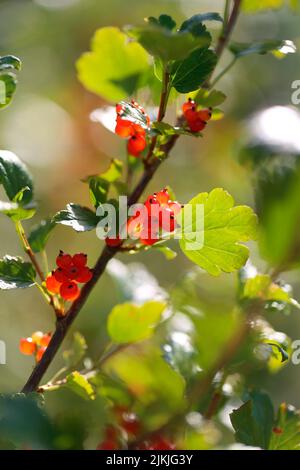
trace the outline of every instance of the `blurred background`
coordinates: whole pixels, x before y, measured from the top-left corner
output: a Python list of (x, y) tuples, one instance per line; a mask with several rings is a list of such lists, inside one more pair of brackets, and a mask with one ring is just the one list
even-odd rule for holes
[[(90, 119), (90, 112), (106, 103), (100, 98), (84, 90), (76, 76), (75, 62), (83, 52), (89, 49), (91, 37), (96, 29), (102, 26), (141, 23), (144, 17), (168, 13), (179, 21), (198, 12), (214, 11), (223, 12), (223, 0), (153, 0), (149, 1), (95, 0), (0, 0), (0, 55), (13, 54), (21, 58), (23, 65), (15, 98), (9, 107), (0, 113), (0, 147), (14, 152), (27, 163), (34, 178), (39, 211), (33, 219), (24, 223), (28, 229), (43, 217), (56, 212), (70, 202), (90, 205), (87, 187), (79, 181), (85, 176), (105, 170), (111, 157), (126, 158), (124, 141)], [(300, 52), (279, 60), (271, 55), (252, 55), (239, 61), (231, 73), (216, 86), (229, 96), (222, 108), (226, 119), (208, 124), (204, 139), (181, 138), (167, 163), (163, 164), (148, 193), (170, 185), (181, 202), (186, 202), (197, 193), (222, 186), (233, 195), (237, 203), (255, 205), (253, 186), (253, 155), (243, 151), (243, 166), (240, 162), (241, 151), (246, 145), (253, 150), (258, 137), (263, 135), (266, 146), (281, 135), (280, 145), (291, 144), (294, 148), (276, 152), (294, 158), (300, 150), (300, 104), (292, 113), (282, 108), (273, 109), (273, 113), (256, 116), (258, 112), (274, 106), (291, 107), (292, 82), (300, 78)], [(0, 338), (7, 343), (7, 365), (0, 365), (0, 392), (16, 392), (22, 387), (33, 365), (30, 358), (21, 355), (18, 348), (20, 337), (29, 336), (34, 330), (51, 331), (54, 319), (51, 309), (44, 305), (37, 290), (0, 292)], [(202, 299), (209, 298), (220, 310), (234, 303), (237, 282), (236, 275), (222, 275), (218, 280), (199, 273), (181, 253), (172, 261), (165, 261), (160, 253), (139, 254), (136, 258), (122, 257), (122, 262), (141, 262), (162, 288), (173, 293), (192, 270)], [(74, 327), (87, 338), (90, 358), (96, 359), (106, 344), (105, 318), (113, 305), (124, 299), (107, 273), (93, 293)], [(277, 11), (269, 11), (254, 15), (242, 15), (234, 35), (235, 40), (249, 42), (262, 39), (291, 39), (300, 47), (300, 15), (287, 8)], [(275, 376), (258, 372), (252, 379), (262, 387), (269, 390), (276, 404), (285, 399), (300, 408), (300, 367), (290, 363)], [(90, 266), (96, 260), (102, 244), (93, 233), (77, 234), (65, 226), (58, 226), (51, 236), (48, 246), (49, 266), (53, 266), (59, 248), (69, 252), (83, 251), (88, 253)], [(0, 254), (22, 255), (13, 226), (3, 215), (0, 220)], [(268, 315), (275, 328), (288, 334), (293, 339), (300, 339), (300, 319), (298, 311), (293, 310), (288, 317), (275, 312)], [(296, 269), (285, 276), (285, 280), (293, 284), (296, 299), (300, 300), (300, 282)], [(251, 261), (261, 269), (265, 269), (265, 264), (259, 256), (257, 245), (251, 246)], [(147, 298), (156, 281), (150, 277), (143, 285)], [(48, 378), (59, 368), (62, 360), (58, 357), (49, 372)], [(230, 57), (226, 53), (221, 61), (225, 65)], [(112, 269), (121, 269), (120, 265), (113, 265)]]

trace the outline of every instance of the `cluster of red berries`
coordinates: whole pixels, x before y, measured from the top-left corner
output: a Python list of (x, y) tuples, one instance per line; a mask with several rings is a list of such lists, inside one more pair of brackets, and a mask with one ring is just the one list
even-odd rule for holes
[[(127, 150), (130, 155), (137, 157), (139, 157), (147, 145), (146, 136), (146, 129), (140, 124), (130, 119), (127, 119), (124, 112), (124, 106), (121, 104), (116, 104), (116, 112), (117, 114), (115, 131), (119, 136), (128, 139), (127, 146)], [(144, 109), (136, 102), (132, 100), (130, 105), (144, 115), (147, 126), (151, 125), (149, 116), (145, 113)]]
[(128, 233), (131, 238), (138, 238), (143, 245), (152, 245), (158, 241), (161, 238), (162, 232), (171, 233), (177, 228), (176, 216), (180, 211), (183, 206), (176, 201), (172, 201), (168, 191), (165, 187), (165, 189), (148, 197), (144, 204), (144, 209), (142, 213), (139, 213), (132, 217), (128, 221)]
[(202, 131), (206, 127), (207, 123), (211, 118), (212, 114), (212, 108), (202, 109), (197, 109), (196, 103), (189, 97), (188, 101), (183, 104), (182, 109), (185, 118), (189, 127), (190, 131), (195, 133)]
[(22, 338), (21, 337), (19, 346), (21, 353), (25, 355), (31, 355), (35, 354), (36, 362), (40, 361), (51, 339), (51, 333), (44, 333), (40, 331), (37, 331), (32, 334), (32, 337)]
[[(114, 408), (114, 413), (116, 420), (116, 426), (110, 425), (106, 428), (103, 441), (97, 446), (97, 450), (119, 450), (122, 446), (122, 439), (124, 444), (124, 438), (128, 441), (135, 440), (142, 429), (142, 426), (140, 421), (135, 413), (131, 412), (125, 407), (119, 406)], [(175, 445), (165, 437), (158, 435), (154, 435), (146, 441), (141, 442), (136, 448), (136, 450), (175, 450)]]
[(79, 283), (86, 283), (90, 281), (93, 276), (92, 270), (87, 267), (87, 254), (79, 253), (73, 256), (66, 254), (62, 251), (60, 251), (58, 256), (56, 259), (57, 269), (53, 271), (46, 279), (46, 286), (48, 291), (53, 294), (59, 294), (64, 300), (73, 301), (77, 299), (80, 294), (80, 290), (78, 286)]
[[(127, 232), (129, 237), (133, 239), (138, 239), (142, 244), (151, 246), (160, 240), (163, 232), (166, 233), (172, 233), (177, 227), (176, 217), (182, 208), (182, 205), (176, 201), (171, 200), (169, 192), (166, 188), (159, 192), (149, 196), (143, 205), (143, 210), (138, 210), (136, 214), (128, 219), (127, 224)], [(123, 243), (120, 237), (107, 237), (105, 241), (108, 246), (113, 247), (117, 247)]]

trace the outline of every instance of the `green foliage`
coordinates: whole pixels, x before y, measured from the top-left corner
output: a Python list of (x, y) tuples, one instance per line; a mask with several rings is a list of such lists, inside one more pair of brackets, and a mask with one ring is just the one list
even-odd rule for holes
[(274, 424), (274, 428), (271, 439), (269, 447), (270, 450), (299, 450), (300, 446), (300, 413), (293, 406), (282, 403), (279, 407), (278, 414), (276, 420)]
[(89, 208), (78, 205), (78, 204), (71, 203), (66, 205), (66, 209), (59, 211), (52, 219), (56, 224), (60, 224), (72, 227), (75, 231), (79, 232), (90, 231), (96, 228), (97, 224), (99, 220), (95, 213), (91, 210)]
[(103, 97), (109, 101), (117, 102), (125, 98), (137, 90), (142, 84), (143, 76), (148, 69), (149, 65), (147, 54), (139, 44), (128, 41), (126, 35), (117, 28), (113, 27), (106, 27), (97, 30), (92, 40), (91, 51), (83, 54), (77, 62), (77, 68), (79, 80), (88, 90), (97, 94)]
[(262, 10), (273, 9), (277, 9), (281, 8), (284, 4), (286, 0), (243, 0), (242, 5), (244, 11), (248, 13), (255, 13)]
[(188, 57), (183, 60), (174, 62), (171, 69), (171, 77), (170, 81), (172, 86), (180, 93), (187, 93), (195, 90), (201, 86), (209, 76), (216, 66), (217, 60), (216, 54), (212, 51), (206, 48), (200, 48), (192, 52)]
[(16, 72), (20, 70), (21, 66), (21, 61), (17, 57), (10, 55), (0, 57), (0, 97), (1, 95), (0, 104), (0, 109), (6, 107), (11, 101), (16, 90), (17, 84)]
[(191, 17), (182, 23), (181, 28), (180, 26), (180, 31), (190, 31), (194, 34), (198, 33), (197, 32), (197, 28), (201, 27), (203, 22), (208, 21), (216, 21), (223, 22), (223, 20), (219, 13), (213, 12), (208, 12), (210, 13), (201, 14), (197, 14)]
[(73, 337), (70, 349), (67, 350), (63, 352), (63, 358), (66, 364), (66, 367), (69, 368), (77, 366), (84, 357), (87, 349), (87, 345), (84, 337), (81, 333), (77, 332), (75, 332), (73, 336)]
[[(190, 201), (181, 212), (182, 238), (180, 241), (180, 246), (185, 255), (192, 261), (212, 275), (217, 276), (222, 272), (232, 272), (240, 268), (246, 263), (249, 253), (248, 248), (238, 242), (247, 242), (256, 237), (256, 228), (257, 220), (255, 215), (250, 207), (242, 206), (238, 206), (234, 207), (234, 200), (227, 192), (222, 189), (215, 189), (209, 193), (201, 193)], [(200, 223), (202, 218), (201, 207), (203, 210), (203, 225)]]
[(108, 318), (108, 332), (112, 340), (116, 343), (131, 343), (143, 340), (150, 337), (154, 332), (155, 328), (159, 322), (166, 305), (165, 303), (156, 301), (150, 301), (140, 306), (129, 303), (125, 303), (120, 305), (116, 305), (111, 312)]
[(55, 222), (49, 218), (44, 220), (43, 220), (32, 229), (30, 234), (28, 238), (29, 243), (33, 251), (36, 253), (43, 251), (45, 248), (49, 237), (51, 233), (55, 226)]
[(25, 262), (19, 257), (14, 257), (7, 255), (0, 259), (0, 290), (7, 290), (17, 288), (27, 288), (33, 286), (35, 282), (36, 273), (31, 263)]
[(73, 372), (67, 376), (66, 381), (65, 387), (69, 388), (71, 391), (77, 394), (82, 398), (86, 400), (94, 400), (95, 396), (93, 388), (86, 378), (81, 374), (77, 371)]
[(283, 302), (297, 306), (298, 304), (291, 296), (290, 292), (283, 287), (273, 282), (270, 276), (266, 274), (257, 274), (256, 276), (251, 278), (247, 279), (244, 285), (243, 294), (245, 298), (253, 299), (258, 298), (267, 301), (276, 301)]
[(264, 449), (268, 449), (271, 437), (272, 430), (274, 422), (274, 409), (270, 398), (265, 393), (254, 391), (249, 393), (247, 400), (239, 409), (233, 411), (230, 415), (231, 422), (236, 434), (236, 440), (249, 446), (255, 446)]
[(204, 25), (199, 26), (191, 32), (188, 29), (172, 32), (166, 24), (161, 24), (158, 19), (157, 23), (151, 19), (145, 26), (135, 27), (128, 27), (126, 30), (129, 36), (137, 40), (149, 53), (155, 57), (159, 57), (163, 62), (167, 62), (173, 60), (185, 59), (194, 49), (210, 46), (211, 38)]
[(221, 105), (226, 99), (226, 95), (222, 92), (217, 90), (208, 90), (201, 88), (195, 92), (190, 94), (190, 97), (199, 105), (204, 108), (210, 108), (208, 107), (214, 108), (217, 106)]
[(121, 178), (123, 165), (121, 161), (117, 159), (113, 159), (110, 164), (109, 168), (106, 172), (99, 175), (92, 175), (87, 177), (82, 181), (89, 184), (90, 197), (91, 201), (95, 208), (102, 204), (106, 202), (109, 190), (112, 184), (117, 182)]

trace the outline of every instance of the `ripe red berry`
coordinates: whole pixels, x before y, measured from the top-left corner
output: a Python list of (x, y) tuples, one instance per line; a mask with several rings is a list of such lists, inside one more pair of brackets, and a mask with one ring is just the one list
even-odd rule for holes
[(115, 133), (121, 137), (126, 138), (132, 136), (134, 132), (133, 128), (133, 124), (131, 121), (123, 119), (122, 118), (118, 116), (116, 122)]
[(72, 263), (72, 259), (71, 255), (67, 254), (66, 254), (62, 251), (61, 250), (57, 258), (56, 259), (56, 263), (58, 267), (65, 269), (69, 267)]
[(156, 194), (156, 198), (160, 205), (167, 205), (170, 199), (170, 195), (167, 189), (168, 188), (166, 188), (161, 191), (157, 193)]
[(185, 113), (193, 107), (195, 107), (195, 102), (190, 98), (189, 97), (188, 101), (183, 104), (182, 108), (183, 114), (187, 114)]
[(67, 272), (66, 270), (60, 267), (53, 272), (53, 275), (57, 282), (61, 284), (61, 283), (66, 282), (68, 281), (68, 277)]
[(40, 346), (45, 347), (47, 347), (49, 344), (51, 340), (51, 336), (52, 337), (50, 333), (46, 333), (48, 334), (43, 334), (43, 335), (40, 341)]
[(43, 346), (41, 346), (36, 353), (36, 361), (39, 362), (44, 354), (47, 348)]
[(117, 440), (117, 435), (116, 431), (112, 426), (108, 426), (105, 432), (104, 440), (97, 446), (97, 450), (116, 450), (118, 449)]
[(205, 122), (200, 119), (196, 119), (198, 120), (188, 122), (189, 127), (192, 133), (193, 132), (199, 132), (203, 130), (206, 126), (206, 122)]
[(60, 283), (53, 274), (46, 278), (46, 287), (48, 291), (54, 294), (55, 294), (59, 293), (60, 285)]
[(146, 148), (147, 143), (146, 142), (145, 136), (141, 134), (134, 134), (128, 141), (127, 146), (127, 150), (129, 154), (133, 156), (138, 157), (142, 151)]
[(75, 254), (72, 258), (72, 261), (75, 266), (81, 268), (85, 266), (86, 266), (87, 262), (87, 255), (83, 253), (77, 253), (79, 254)]
[(74, 265), (71, 265), (70, 267), (65, 270), (65, 272), (67, 279), (72, 280), (77, 280), (78, 275), (80, 274), (81, 268), (78, 267)]
[(89, 282), (92, 278), (93, 277), (93, 273), (92, 270), (87, 267), (82, 267), (79, 271), (78, 276), (77, 274), (76, 281), (79, 283), (85, 283)]
[(206, 122), (210, 120), (212, 116), (212, 113), (211, 109), (203, 109), (198, 111), (197, 114), (198, 119), (199, 119)]
[(67, 282), (65, 282), (61, 285), (60, 290), (60, 294), (62, 298), (69, 301), (73, 301), (77, 299), (78, 298), (80, 294), (80, 290), (75, 282), (71, 281)]
[(134, 413), (124, 412), (123, 412), (120, 417), (120, 423), (122, 427), (128, 434), (132, 435), (136, 435), (140, 432), (141, 426), (140, 422), (137, 417)]
[(35, 352), (36, 348), (36, 346), (31, 337), (27, 337), (29, 338), (21, 338), (20, 340), (19, 347), (22, 354), (27, 355), (31, 355)]
[(159, 220), (160, 226), (163, 230), (168, 232), (172, 232), (175, 230), (176, 224), (174, 213), (170, 208), (161, 208), (160, 216)]
[(117, 236), (116, 238), (112, 238), (108, 237), (105, 239), (105, 244), (106, 242), (107, 246), (112, 247), (117, 247), (121, 245), (122, 244), (122, 240)]

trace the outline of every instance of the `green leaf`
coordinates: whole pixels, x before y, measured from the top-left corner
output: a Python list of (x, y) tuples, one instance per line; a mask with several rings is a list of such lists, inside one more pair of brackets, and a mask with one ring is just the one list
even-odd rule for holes
[(90, 197), (91, 201), (95, 208), (97, 208), (101, 204), (105, 203), (107, 199), (109, 189), (111, 184), (115, 183), (121, 178), (122, 174), (123, 163), (117, 159), (113, 159), (110, 164), (109, 168), (106, 172), (99, 175), (93, 175), (89, 176), (82, 181), (89, 184)]
[(74, 371), (66, 377), (66, 383), (65, 387), (69, 389), (78, 395), (82, 398), (86, 400), (93, 400), (95, 399), (95, 395), (94, 390), (92, 386), (84, 376), (77, 371)]
[(290, 292), (283, 287), (273, 282), (269, 275), (265, 274), (258, 274), (251, 278), (247, 279), (244, 285), (243, 296), (246, 298), (254, 299), (257, 298), (267, 301), (278, 301), (287, 303), (298, 307), (299, 309), (299, 304), (292, 298)]
[(11, 73), (4, 73), (0, 74), (0, 109), (6, 107), (11, 101), (16, 90), (17, 84), (17, 80), (15, 74)]
[(275, 53), (277, 51), (283, 56), (287, 54), (296, 52), (296, 47), (292, 41), (284, 40), (268, 40), (264, 41), (249, 43), (241, 43), (233, 42), (229, 45), (229, 49), (235, 56), (237, 58), (243, 57), (252, 54), (259, 54), (263, 55), (269, 52)]
[(28, 203), (32, 200), (33, 194), (33, 183), (32, 178), (25, 165), (14, 153), (4, 150), (0, 150), (0, 184), (2, 184), (8, 197), (11, 201), (15, 202), (15, 197), (21, 192), (19, 191), (24, 191), (22, 199), (22, 206)]
[(0, 213), (2, 213), (6, 215), (14, 221), (17, 221), (29, 219), (33, 217), (37, 209), (33, 208), (29, 208), (23, 207), (16, 203), (12, 202), (13, 203), (0, 201)]
[(242, 5), (243, 10), (248, 13), (255, 13), (263, 10), (272, 9), (277, 9), (281, 8), (284, 4), (284, 0), (243, 0)]
[(54, 223), (68, 226), (72, 227), (75, 231), (79, 232), (90, 231), (96, 228), (97, 224), (99, 220), (95, 213), (88, 208), (73, 203), (69, 203), (64, 210), (59, 211), (52, 219)]
[(148, 22), (153, 24), (158, 25), (171, 31), (176, 27), (176, 23), (171, 16), (164, 14), (163, 14), (159, 16), (159, 18), (150, 17), (148, 18)]
[(87, 347), (86, 341), (84, 337), (81, 333), (77, 332), (75, 332), (73, 336), (73, 338), (70, 349), (63, 352), (63, 358), (65, 362), (67, 367), (69, 368), (77, 366), (78, 364), (83, 358), (86, 353)]
[(109, 315), (107, 328), (111, 339), (116, 343), (131, 343), (143, 340), (150, 337), (153, 333), (155, 328), (159, 322), (166, 305), (165, 303), (156, 301), (150, 301), (140, 306), (130, 303), (126, 303), (115, 306)]
[(9, 69), (12, 69), (18, 71), (21, 69), (21, 64), (22, 66), (20, 59), (15, 56), (11, 55), (7, 55), (5, 56), (1, 56), (0, 59), (0, 72), (5, 71)]
[(40, 252), (44, 250), (51, 232), (54, 228), (56, 224), (52, 219), (41, 220), (41, 222), (33, 228), (28, 238), (29, 243), (33, 251), (36, 253)]
[(264, 449), (268, 449), (274, 422), (274, 411), (272, 403), (269, 397), (265, 393), (253, 391), (249, 395), (249, 400), (238, 409), (233, 411), (230, 415), (230, 419), (236, 434), (236, 441), (251, 446), (256, 446)]
[(35, 282), (36, 273), (34, 268), (31, 263), (25, 262), (19, 257), (14, 257), (7, 255), (0, 259), (0, 290), (7, 290), (17, 288), (27, 288), (33, 286)]
[(300, 450), (300, 412), (293, 407), (293, 406), (282, 403), (279, 408), (278, 413), (272, 434), (271, 441), (269, 446), (269, 450)]
[(223, 20), (219, 13), (211, 12), (203, 14), (197, 14), (188, 19), (183, 22), (180, 28), (180, 31), (189, 31), (194, 33), (192, 34), (197, 34), (197, 30), (202, 28), (202, 23), (206, 21), (218, 21), (223, 22)]
[(211, 36), (204, 26), (202, 28), (200, 34), (195, 35), (188, 31), (173, 32), (166, 28), (152, 22), (151, 22), (146, 25), (139, 27), (127, 27), (127, 32), (129, 36), (137, 40), (152, 56), (161, 58), (163, 62), (167, 62), (171, 60), (176, 60), (183, 59), (189, 55), (194, 50), (200, 47), (209, 47), (211, 40)]
[(204, 108), (210, 108), (208, 107), (214, 108), (220, 105), (226, 100), (226, 96), (223, 92), (216, 90), (207, 90), (203, 88), (195, 92), (190, 94), (190, 97), (199, 105)]
[(241, 268), (246, 262), (248, 258), (249, 252), (248, 248), (239, 242), (246, 242), (256, 237), (257, 219), (251, 208), (244, 206), (234, 206), (234, 201), (231, 195), (223, 189), (218, 188), (208, 193), (201, 193), (190, 201), (181, 212), (182, 239), (180, 241), (180, 246), (185, 255), (192, 261), (212, 275), (217, 276), (223, 271), (229, 273)]
[(153, 129), (163, 136), (180, 135), (198, 136), (202, 136), (202, 134), (200, 133), (192, 133), (188, 130), (184, 128), (179, 127), (175, 127), (165, 122), (153, 122), (152, 125), (152, 129)]
[(127, 97), (137, 90), (142, 83), (143, 74), (148, 71), (149, 65), (148, 56), (144, 50), (139, 44), (128, 41), (126, 34), (122, 33), (118, 28), (112, 27), (106, 27), (97, 30), (92, 40), (91, 51), (83, 54), (77, 62), (77, 68), (79, 80), (88, 90), (97, 94), (110, 101), (117, 102)]
[(187, 93), (195, 90), (203, 84), (215, 67), (217, 62), (217, 57), (214, 52), (206, 48), (201, 48), (194, 51), (185, 59), (182, 61), (177, 61), (172, 65), (171, 72), (171, 84), (179, 93)]

